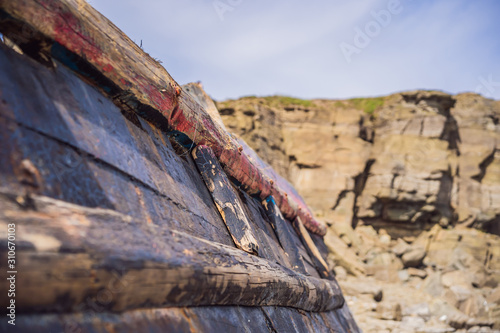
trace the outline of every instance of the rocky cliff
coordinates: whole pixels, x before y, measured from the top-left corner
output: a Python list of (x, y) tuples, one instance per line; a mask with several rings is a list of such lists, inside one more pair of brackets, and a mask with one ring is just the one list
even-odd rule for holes
[(303, 100), (286, 97), (248, 97), (216, 103), (226, 128), (242, 138), (282, 175), (290, 180), (319, 218), (325, 220), (330, 227), (325, 240), (331, 253), (330, 260), (360, 326), (367, 332), (441, 332), (456, 331), (487, 332), (500, 327), (500, 186), (500, 102), (470, 93), (451, 95), (436, 91), (410, 91), (383, 97), (342, 100)]
[(291, 181), (314, 210), (316, 215), (329, 223), (348, 222), (355, 226), (359, 223), (385, 229), (393, 236), (416, 235), (438, 223), (442, 226), (465, 225), (474, 227), (500, 235), (500, 102), (469, 93), (454, 96), (435, 91), (411, 91), (378, 98), (342, 100), (302, 100), (284, 97), (246, 98), (218, 103), (218, 107), (227, 127), (245, 140), (280, 173)]

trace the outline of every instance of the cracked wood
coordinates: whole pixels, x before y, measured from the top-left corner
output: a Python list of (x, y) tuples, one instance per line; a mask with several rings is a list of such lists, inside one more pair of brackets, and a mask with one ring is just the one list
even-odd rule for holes
[(322, 257), (321, 254), (312, 239), (301, 220), (298, 216), (293, 222), (293, 226), (307, 251), (313, 263), (321, 277), (327, 279), (334, 279), (333, 275), (329, 271), (328, 266)]
[(192, 155), (199, 170), (217, 208), (231, 235), (236, 246), (244, 251), (257, 255), (259, 247), (249, 222), (245, 214), (241, 203), (225, 173), (210, 148), (206, 146), (197, 146), (192, 150)]
[(272, 227), (276, 234), (281, 245), (285, 252), (288, 256), (291, 264), (295, 270), (302, 274), (306, 274), (307, 273), (301, 256), (298, 249), (295, 245), (294, 239), (286, 225), (287, 221), (283, 217), (276, 204), (273, 197), (271, 196), (262, 202), (265, 209), (271, 223)]
[[(83, 311), (81, 306), (89, 300), (100, 300), (100, 307), (109, 311), (122, 311), (135, 308), (166, 306), (229, 305), (252, 306), (281, 306), (298, 308), (308, 311), (328, 311), (342, 307), (344, 302), (340, 288), (335, 282), (302, 275), (277, 264), (228, 246), (205, 240), (177, 231), (160, 232), (160, 228), (109, 209), (88, 208), (41, 196), (23, 197), (23, 194), (2, 190), (0, 194), (0, 224), (4, 226), (9, 223), (16, 223), (18, 248), (19, 270), (23, 273), (18, 275), (16, 299), (19, 303), (19, 309), (24, 312), (55, 311)], [(7, 247), (1, 247), (0, 257), (6, 256)], [(1, 284), (0, 293), (6, 293), (7, 284)], [(117, 285), (121, 287), (120, 292), (112, 292)]]
[(260, 161), (254, 161), (246, 152), (240, 153), (241, 145), (225, 130), (196, 102), (185, 92), (178, 85), (161, 65), (147, 54), (101, 14), (84, 1), (74, 0), (57, 1), (53, 0), (0, 0), (0, 31), (9, 38), (17, 43), (24, 51), (50, 65), (52, 57), (61, 62), (77, 73), (84, 79), (100, 89), (121, 108), (131, 110), (154, 123), (161, 129), (175, 131), (183, 134), (197, 145), (206, 145), (212, 148), (216, 157), (224, 166), (229, 175), (236, 180), (247, 193), (258, 196), (263, 200), (272, 194), (283, 214), (289, 221), (299, 215), (309, 230), (320, 235), (326, 235), (326, 226), (313, 218), (307, 206), (298, 194), (287, 191), (288, 186), (286, 180), (260, 166)]

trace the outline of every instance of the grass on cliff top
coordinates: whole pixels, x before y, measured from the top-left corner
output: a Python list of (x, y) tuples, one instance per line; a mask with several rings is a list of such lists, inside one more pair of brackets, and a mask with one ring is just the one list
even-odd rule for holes
[(383, 97), (372, 97), (370, 98), (353, 98), (348, 100), (342, 101), (337, 101), (335, 104), (336, 107), (344, 108), (345, 107), (350, 106), (363, 111), (368, 114), (373, 115), (375, 110), (383, 106), (385, 98)]
[[(281, 108), (280, 107), (298, 106), (306, 108), (319, 107), (314, 101), (296, 98), (295, 97), (274, 95), (272, 96), (260, 97), (253, 95), (243, 97), (239, 100), (252, 100), (257, 99), (265, 102), (268, 106)], [(349, 107), (361, 110), (372, 116), (377, 109), (383, 106), (385, 97), (369, 97), (367, 98), (354, 98), (346, 100), (339, 100), (335, 102), (334, 106), (338, 108), (347, 108)]]
[(362, 109), (365, 113), (369, 114), (373, 114), (375, 110), (382, 106), (384, 103), (384, 98), (382, 97), (376, 97), (374, 98), (357, 98), (351, 99), (351, 101), (354, 105), (357, 108)]
[(259, 97), (253, 95), (249, 96), (245, 96), (241, 99), (261, 99), (265, 101), (267, 105), (275, 107), (300, 106), (305, 107), (314, 107), (315, 103), (310, 100), (306, 100), (288, 96), (283, 96), (275, 95), (271, 96)]
[(279, 105), (286, 106), (291, 106), (293, 105), (307, 107), (312, 107), (315, 105), (313, 101), (286, 96), (267, 96), (269, 97), (264, 97), (264, 99), (272, 104), (273, 102)]

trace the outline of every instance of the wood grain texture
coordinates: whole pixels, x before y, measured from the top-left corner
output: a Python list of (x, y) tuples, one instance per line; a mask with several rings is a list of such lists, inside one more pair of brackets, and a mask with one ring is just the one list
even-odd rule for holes
[[(343, 327), (335, 315), (334, 311), (319, 313), (311, 313), (291, 308), (259, 307), (235, 307), (212, 306), (208, 307), (191, 307), (131, 310), (120, 314), (103, 313), (97, 309), (90, 310), (85, 313), (77, 314), (62, 314), (18, 315), (16, 322), (16, 332), (22, 333), (43, 332), (63, 332), (67, 333), (100, 332), (106, 333), (169, 332), (210, 332), (239, 333), (243, 332), (296, 333), (312, 332), (317, 333), (355, 333), (360, 331), (356, 326), (348, 325)], [(0, 321), (0, 331), (8, 333), (8, 327), (6, 321)]]
[(287, 221), (283, 217), (276, 204), (273, 197), (271, 196), (265, 199), (262, 203), (265, 208), (268, 217), (282, 247), (285, 251), (289, 258), (294, 270), (302, 274), (306, 274), (306, 270), (301, 256), (289, 229), (286, 225)]
[(272, 194), (283, 215), (291, 220), (298, 215), (312, 232), (322, 235), (326, 234), (326, 226), (313, 218), (311, 213), (300, 196), (287, 189), (289, 185), (282, 177), (259, 166), (260, 162), (239, 151), (240, 144), (233, 138), (196, 102), (185, 92), (179, 86), (162, 66), (134, 43), (115, 26), (83, 0), (0, 0), (0, 31), (16, 43), (27, 53), (49, 65), (52, 58), (57, 59), (97, 87), (117, 104), (120, 108), (130, 110), (154, 123), (163, 130), (180, 133), (196, 145), (206, 145), (211, 147), (228, 174), (238, 182), (242, 189), (253, 195), (259, 195), (262, 200)]
[[(287, 308), (273, 308), (274, 313), (292, 313), (294, 322), (305, 321), (294, 325), (274, 320), (275, 328), (261, 307), (215, 306), (188, 308), (160, 308), (201, 302), (227, 304), (243, 300), (242, 304), (272, 304), (291, 296), (284, 304), (302, 304), (318, 296), (316, 284), (302, 277), (292, 286), (301, 289), (296, 293), (285, 288), (291, 280), (274, 281), (259, 280), (262, 268), (270, 267), (286, 274), (298, 275), (284, 267), (292, 268), (272, 230), (261, 202), (241, 191), (237, 191), (260, 248), (258, 261), (235, 270), (228, 262), (241, 259), (223, 251), (229, 248), (246, 258), (255, 258), (231, 247), (233, 242), (190, 155), (177, 155), (170, 144), (169, 137), (146, 120), (119, 109), (107, 98), (58, 63), (52, 69), (5, 48), (0, 44), (0, 188), (6, 189), (1, 197), (0, 225), (13, 220), (19, 226), (20, 294), (16, 329), (20, 332), (57, 331), (109, 332), (166, 331), (257, 331), (261, 328), (278, 331), (284, 328), (323, 327), (312, 322), (305, 311)], [(175, 268), (193, 264), (205, 267), (205, 271), (193, 273), (201, 278), (185, 289), (179, 282), (194, 281), (184, 273), (174, 274)], [(310, 259), (293, 229), (291, 234), (311, 276), (319, 277), (309, 264)], [(259, 273), (249, 283), (255, 290), (240, 290), (234, 282), (250, 276), (254, 270)], [(337, 324), (328, 316), (323, 322), (335, 332)], [(210, 283), (204, 283), (206, 275), (211, 275)], [(331, 297), (325, 295), (326, 303), (331, 302)], [(5, 260), (5, 254), (0, 252), (0, 260)], [(274, 279), (282, 275), (272, 272)], [(59, 314), (68, 311), (78, 312), (71, 314)], [(321, 244), (321, 236), (314, 239)], [(0, 331), (7, 327), (0, 323)], [(0, 240), (6, 237), (0, 231)], [(332, 285), (335, 296), (338, 289)], [(208, 245), (201, 238), (211, 241)]]
[[(17, 249), (18, 269), (16, 301), (21, 311), (29, 312), (64, 311), (83, 311), (80, 307), (90, 299), (97, 300), (106, 311), (122, 311), (133, 308), (167, 306), (229, 305), (262, 306), (287, 306), (310, 311), (328, 311), (341, 307), (344, 302), (340, 289), (335, 282), (304, 276), (282, 266), (237, 249), (191, 236), (178, 231), (162, 232), (159, 228), (108, 209), (83, 207), (41, 196), (26, 197), (19, 193), (2, 190), (0, 194), (0, 224), (4, 233), (7, 223), (16, 223), (17, 242), (24, 245)], [(6, 261), (7, 249), (6, 245), (0, 249), (0, 258)], [(7, 284), (0, 286), (0, 293), (6, 293)], [(120, 292), (112, 292), (115, 285), (121, 285)]]
[(236, 246), (241, 249), (249, 253), (258, 255), (259, 246), (243, 208), (239, 198), (235, 192), (230, 181), (217, 160), (210, 147), (204, 146), (197, 146), (192, 150), (192, 155), (197, 166), (220, 214), (227, 227)]
[(31, 192), (84, 206), (108, 208), (158, 226), (165, 230), (173, 229), (229, 245), (234, 244), (191, 157), (177, 155), (171, 145), (168, 136), (140, 117), (132, 118), (124, 113), (98, 91), (78, 78), (75, 74), (59, 64), (55, 69), (49, 69), (30, 59), (5, 48), (0, 44), (0, 145), (0, 183), (15, 189), (23, 190), (19, 181), (22, 160), (30, 160), (41, 176), (37, 185), (30, 188)]
[(300, 238), (309, 255), (312, 260), (315, 267), (322, 278), (333, 280), (335, 279), (329, 271), (328, 266), (322, 256), (308, 232), (298, 216), (293, 222), (293, 226)]
[[(108, 208), (158, 226), (166, 230), (173, 229), (228, 245), (233, 243), (191, 156), (175, 154), (168, 137), (140, 117), (133, 118), (120, 110), (100, 93), (82, 81), (62, 65), (51, 70), (26, 57), (4, 48), (0, 45), (0, 70), (3, 74), (0, 78), (0, 139), (2, 146), (0, 158), (7, 163), (0, 163), (0, 184), (8, 184), (9, 188), (23, 190), (18, 180), (19, 167), (24, 159), (30, 160), (42, 177), (33, 192), (84, 206)], [(246, 215), (259, 245), (259, 257), (293, 268), (268, 222), (268, 218), (260, 201), (241, 191), (234, 191), (239, 194)], [(305, 259), (309, 276), (318, 276), (302, 244), (292, 229), (296, 247)]]

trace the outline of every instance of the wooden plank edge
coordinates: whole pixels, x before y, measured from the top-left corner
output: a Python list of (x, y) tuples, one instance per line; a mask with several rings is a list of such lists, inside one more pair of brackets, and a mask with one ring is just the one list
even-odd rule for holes
[(198, 145), (192, 151), (192, 155), (196, 165), (219, 212), (236, 246), (241, 249), (251, 254), (258, 255), (259, 246), (249, 221), (244, 212), (240, 200), (235, 193), (230, 181), (223, 170), (210, 147), (202, 145)]
[[(117, 312), (135, 308), (177, 306), (226, 305), (259, 306), (282, 306), (298, 308), (307, 311), (325, 311), (337, 309), (344, 304), (342, 293), (337, 283), (327, 280), (304, 276), (278, 264), (249, 254), (234, 248), (175, 231), (161, 234), (154, 224), (148, 224), (108, 209), (88, 208), (41, 196), (31, 196), (27, 199), (23, 194), (0, 191), (0, 225), (16, 223), (16, 255), (18, 263), (16, 281), (16, 303), (20, 312), (58, 312), (81, 311), (81, 306), (94, 302), (107, 311)], [(1, 246), (0, 257), (6, 259), (8, 246)], [(0, 293), (7, 293), (7, 284), (1, 284)], [(121, 286), (120, 292), (115, 292), (113, 286)]]
[(333, 276), (329, 271), (328, 266), (322, 256), (302, 222), (299, 216), (292, 223), (295, 230), (299, 236), (311, 259), (313, 263), (321, 277), (326, 279), (335, 280)]
[(284, 219), (275, 202), (273, 197), (269, 195), (269, 197), (262, 201), (263, 206), (279, 241), (282, 247), (285, 252), (289, 257), (291, 263), (295, 270), (302, 274), (306, 274), (306, 269), (303, 261), (298, 249), (295, 245), (292, 236), (289, 231), (290, 230), (283, 224), (287, 223)]
[[(36, 53), (41, 58), (54, 57), (86, 79), (98, 87), (120, 107), (127, 107), (162, 127), (168, 122), (170, 130), (182, 133), (195, 144), (210, 145), (230, 176), (235, 179), (244, 190), (263, 199), (272, 194), (283, 214), (290, 221), (299, 215), (310, 231), (322, 236), (326, 234), (326, 225), (316, 220), (302, 200), (297, 200), (281, 188), (280, 184), (287, 181), (274, 174), (268, 174), (265, 169), (258, 168), (241, 149), (237, 142), (209, 116), (207, 112), (186, 93), (179, 86), (162, 67), (127, 37), (114, 25), (84, 1), (28, 0), (0, 0), (0, 31), (11, 39), (31, 48), (38, 43), (32, 39), (43, 39), (32, 53)], [(107, 34), (116, 38), (111, 39)]]

